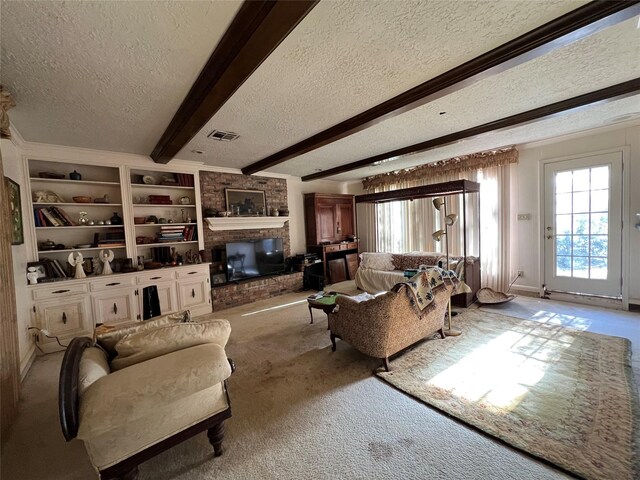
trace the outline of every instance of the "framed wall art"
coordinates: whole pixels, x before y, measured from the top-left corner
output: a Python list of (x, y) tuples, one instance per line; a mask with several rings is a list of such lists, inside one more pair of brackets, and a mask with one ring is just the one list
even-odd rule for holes
[(227, 211), (230, 211), (232, 216), (251, 216), (266, 215), (266, 199), (265, 192), (261, 190), (251, 190), (229, 189), (225, 189), (225, 194)]
[(4, 177), (6, 189), (7, 189), (8, 201), (10, 209), (12, 236), (12, 245), (19, 245), (24, 243), (23, 219), (22, 216), (20, 190), (20, 186), (8, 177)]

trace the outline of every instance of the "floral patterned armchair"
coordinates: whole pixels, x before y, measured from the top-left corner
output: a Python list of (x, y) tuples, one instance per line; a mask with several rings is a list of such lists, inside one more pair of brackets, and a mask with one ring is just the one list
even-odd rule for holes
[(336, 300), (337, 307), (329, 316), (329, 325), (332, 350), (336, 351), (336, 338), (346, 341), (362, 353), (382, 360), (386, 371), (390, 370), (389, 357), (401, 351), (422, 339), (437, 332), (444, 338), (444, 321), (449, 299), (457, 286), (457, 278), (450, 278), (439, 268), (429, 272), (423, 272), (409, 281), (396, 284), (391, 290), (381, 295), (362, 301), (346, 296), (339, 296)]

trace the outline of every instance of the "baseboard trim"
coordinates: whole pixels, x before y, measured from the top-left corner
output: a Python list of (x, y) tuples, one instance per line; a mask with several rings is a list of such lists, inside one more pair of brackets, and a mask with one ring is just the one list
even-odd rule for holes
[(513, 291), (529, 292), (538, 294), (539, 296), (540, 289), (539, 287), (522, 285), (514, 284), (511, 289)]
[(562, 293), (549, 291), (547, 294), (548, 298), (552, 300), (565, 301), (579, 304), (590, 305), (605, 308), (620, 310), (624, 310), (623, 304), (621, 299), (608, 298), (602, 297), (583, 295), (577, 295), (569, 293)]
[(21, 362), (20, 367), (20, 382), (23, 382), (31, 367), (36, 357), (36, 350), (35, 345), (31, 345), (29, 352), (25, 356)]

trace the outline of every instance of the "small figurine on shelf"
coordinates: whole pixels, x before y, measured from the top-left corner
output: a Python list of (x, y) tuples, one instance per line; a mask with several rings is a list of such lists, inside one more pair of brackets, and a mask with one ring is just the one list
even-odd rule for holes
[(103, 264), (102, 275), (108, 275), (113, 273), (110, 263), (114, 258), (114, 254), (112, 250), (106, 250), (108, 251), (101, 250), (99, 255), (101, 260)]
[(89, 223), (89, 219), (87, 216), (87, 212), (83, 211), (82, 211), (78, 213), (80, 216), (78, 220), (78, 225), (86, 225)]
[(142, 256), (138, 256), (137, 259), (137, 270), (141, 271), (144, 270), (144, 257)]
[(78, 252), (74, 258), (73, 252), (70, 252), (68, 259), (68, 263), (73, 267), (75, 267), (75, 279), (85, 278), (86, 276), (85, 272), (83, 268), (84, 259), (82, 253)]
[(29, 267), (27, 268), (28, 272), (26, 276), (30, 285), (34, 285), (37, 284), (38, 273), (36, 267)]
[(175, 247), (171, 247), (171, 260), (172, 258), (171, 264), (172, 266), (176, 266), (177, 265), (177, 261), (178, 255)]

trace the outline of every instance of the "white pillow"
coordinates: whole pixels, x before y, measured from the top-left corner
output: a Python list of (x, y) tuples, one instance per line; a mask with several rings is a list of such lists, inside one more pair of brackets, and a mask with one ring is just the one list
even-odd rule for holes
[(95, 347), (90, 347), (85, 349), (82, 355), (79, 366), (79, 373), (78, 392), (80, 396), (96, 381), (100, 378), (109, 374), (110, 370), (106, 354), (102, 349)]
[(97, 335), (96, 339), (98, 344), (106, 350), (112, 358), (116, 353), (115, 346), (120, 340), (126, 336), (134, 333), (159, 327), (165, 325), (191, 321), (191, 315), (189, 310), (165, 315), (141, 322), (138, 322), (134, 325), (126, 327), (118, 328), (112, 331)]
[(115, 346), (118, 356), (111, 363), (112, 370), (117, 370), (163, 355), (197, 345), (209, 343), (214, 343), (224, 348), (228, 340), (231, 328), (229, 322), (223, 319), (216, 319), (200, 323), (192, 322), (169, 324), (153, 329), (136, 332), (123, 337)]
[(391, 271), (395, 270), (392, 259), (393, 254), (389, 253), (369, 252), (364, 253), (360, 254), (361, 261), (360, 268), (379, 270), (387, 271)]

